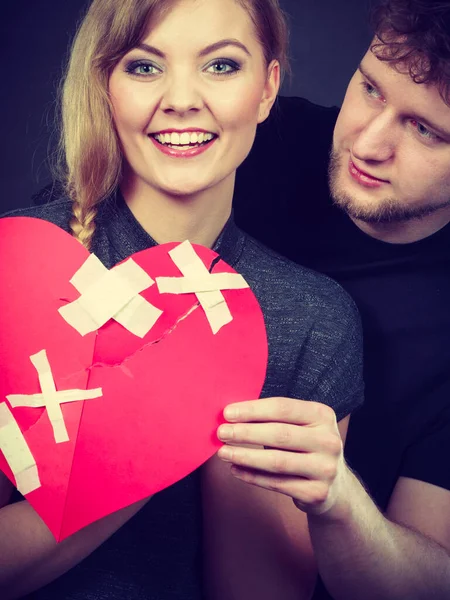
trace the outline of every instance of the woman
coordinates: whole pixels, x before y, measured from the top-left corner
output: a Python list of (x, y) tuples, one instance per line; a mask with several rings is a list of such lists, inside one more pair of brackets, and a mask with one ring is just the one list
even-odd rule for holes
[[(175, 486), (86, 528), (58, 546), (26, 501), (8, 505), (0, 510), (0, 586), (3, 598), (16, 598), (39, 588), (30, 598), (84, 599), (105, 598), (149, 599), (202, 598), (202, 572), (206, 575), (208, 598), (307, 598), (314, 578), (304, 512), (327, 511), (339, 481), (334, 469), (342, 457), (337, 419), (344, 434), (348, 415), (362, 400), (359, 322), (353, 306), (337, 285), (266, 250), (236, 228), (230, 216), (236, 170), (250, 151), (258, 124), (266, 119), (278, 93), (281, 69), (286, 66), (286, 28), (277, 0), (94, 0), (75, 39), (63, 92), (62, 112), (65, 196), (48, 206), (13, 213), (46, 219), (69, 231), (109, 268), (133, 253), (161, 242), (189, 240), (213, 248), (246, 279), (257, 296), (265, 316), (269, 343), (269, 365), (262, 400), (245, 403), (233, 417), (231, 405), (225, 415), (230, 422), (260, 421), (244, 429), (222, 427), (217, 435), (225, 441), (255, 443), (254, 449), (226, 446), (205, 466)], [(8, 497), (8, 484), (2, 483), (0, 497)], [(297, 462), (293, 472), (289, 467), (292, 456)], [(267, 490), (278, 488), (284, 495)]]

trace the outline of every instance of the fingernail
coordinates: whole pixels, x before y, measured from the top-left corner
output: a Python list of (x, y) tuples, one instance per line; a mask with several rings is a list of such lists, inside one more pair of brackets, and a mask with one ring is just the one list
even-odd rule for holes
[(225, 446), (224, 446), (218, 450), (218, 457), (225, 461), (231, 461), (232, 457), (232, 453), (231, 449)]
[(227, 406), (224, 410), (224, 415), (226, 419), (230, 419), (233, 420), (238, 418), (239, 412), (238, 408), (234, 406), (230, 405), (232, 406)]
[(229, 440), (233, 438), (233, 427), (229, 425), (221, 425), (218, 429), (218, 435), (219, 439), (224, 440)]

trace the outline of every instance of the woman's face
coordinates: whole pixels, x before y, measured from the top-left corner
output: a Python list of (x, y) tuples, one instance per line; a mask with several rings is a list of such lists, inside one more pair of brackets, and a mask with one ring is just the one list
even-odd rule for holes
[(275, 60), (268, 68), (252, 22), (247, 12), (234, 0), (185, 0), (177, 3), (165, 18), (151, 28), (142, 43), (123, 57), (111, 74), (109, 85), (115, 123), (127, 164), (126, 173), (134, 182), (173, 195), (195, 194), (234, 177), (235, 171), (250, 151), (258, 124), (266, 118), (275, 99), (279, 83), (279, 66)]

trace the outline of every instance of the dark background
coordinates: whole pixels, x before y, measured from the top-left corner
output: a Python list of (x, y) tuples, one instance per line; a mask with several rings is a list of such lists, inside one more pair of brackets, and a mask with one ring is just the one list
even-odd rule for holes
[[(31, 196), (50, 181), (47, 159), (55, 141), (54, 126), (54, 110), (58, 84), (69, 45), (82, 10), (86, 5), (85, 0), (15, 0), (2, 7), (2, 16), (0, 28), (0, 50), (3, 64), (0, 92), (0, 114), (2, 118), (2, 143), (0, 175), (2, 184), (0, 212), (29, 205)], [(285, 95), (300, 95), (322, 105), (340, 105), (349, 79), (370, 41), (370, 32), (367, 21), (369, 0), (280, 0), (289, 17), (291, 33), (292, 80), (286, 80), (283, 89)], [(298, 140), (304, 145), (308, 140)]]

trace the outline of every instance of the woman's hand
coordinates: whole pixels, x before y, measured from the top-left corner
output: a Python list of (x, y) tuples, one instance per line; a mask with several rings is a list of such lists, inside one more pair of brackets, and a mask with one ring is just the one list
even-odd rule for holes
[(229, 422), (218, 427), (218, 438), (226, 444), (218, 452), (218, 456), (224, 461), (232, 463), (231, 472), (237, 478), (251, 484), (291, 496), (298, 508), (309, 514), (332, 513), (347, 504), (345, 479), (349, 472), (343, 457), (343, 444), (334, 411), (326, 405), (320, 403), (287, 398), (268, 398), (228, 405), (224, 411), (224, 417)]

